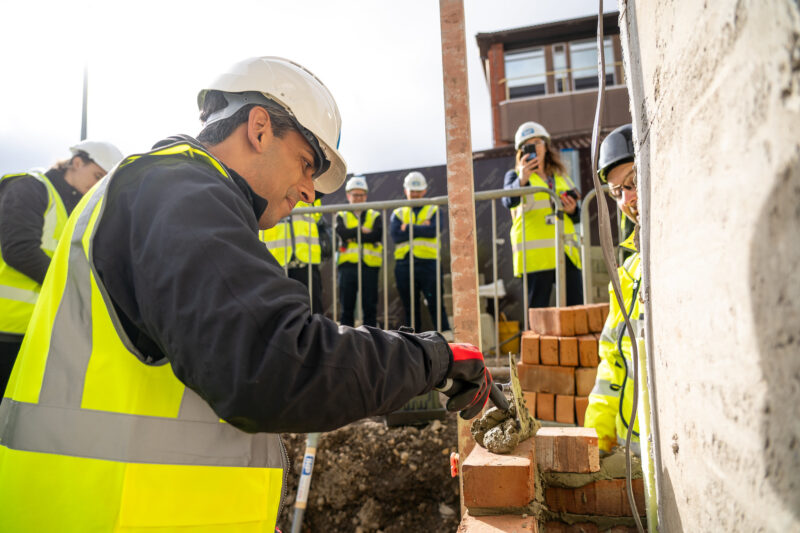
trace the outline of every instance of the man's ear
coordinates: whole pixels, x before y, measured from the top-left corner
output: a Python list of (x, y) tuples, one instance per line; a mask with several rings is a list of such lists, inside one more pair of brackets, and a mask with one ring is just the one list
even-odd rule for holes
[(82, 158), (78, 155), (74, 155), (70, 162), (70, 166), (74, 169), (77, 170), (84, 166), (86, 164)]
[(257, 106), (251, 109), (248, 119), (248, 130), (247, 128), (248, 139), (253, 149), (260, 153), (269, 142), (271, 142), (273, 136), (271, 124), (271, 118), (268, 112), (262, 107)]

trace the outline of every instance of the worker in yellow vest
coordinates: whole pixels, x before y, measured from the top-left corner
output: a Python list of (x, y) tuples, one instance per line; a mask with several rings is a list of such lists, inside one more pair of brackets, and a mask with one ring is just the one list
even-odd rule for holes
[(123, 531), (172, 532), (273, 532), (284, 500), (288, 460), (278, 432), (325, 432), (351, 422), (396, 410), (413, 397), (439, 387), (449, 396), (448, 408), (474, 418), (495, 389), (478, 350), (448, 343), (437, 333), (414, 334), (370, 328), (346, 328), (310, 310), (306, 287), (289, 279), (256, 235), (286, 217), (300, 200), (312, 204), (316, 191), (333, 192), (345, 181), (346, 165), (337, 148), (342, 122), (333, 96), (317, 77), (296, 63), (277, 57), (256, 57), (235, 64), (202, 89), (197, 98), (204, 126), (197, 139), (183, 135), (162, 139), (149, 152), (128, 156), (84, 196), (68, 220), (49, 269), (0, 408), (0, 531), (49, 532)]
[[(625, 442), (633, 408), (633, 363), (630, 337), (625, 326), (623, 314), (609, 284), (610, 310), (600, 338), (599, 347), (600, 362), (595, 385), (589, 397), (589, 403), (583, 425), (597, 429), (599, 449), (605, 453), (610, 452), (614, 446)], [(635, 332), (638, 336), (643, 319), (639, 296), (641, 277), (641, 269), (638, 239), (638, 209), (632, 128), (630, 124), (619, 127), (611, 132), (601, 144), (598, 165), (598, 173), (601, 181), (609, 183), (610, 191), (622, 213), (636, 224), (634, 231), (620, 246), (632, 253), (618, 270), (623, 301)], [(633, 425), (631, 450), (640, 456), (638, 416)], [(639, 372), (646, 372), (646, 366), (639, 364)], [(644, 350), (644, 342), (637, 345), (639, 350)]]
[[(366, 326), (377, 327), (377, 307), (379, 272), (383, 262), (382, 221), (380, 212), (372, 209), (354, 211), (339, 211), (336, 216), (336, 231), (341, 243), (337, 252), (338, 285), (342, 310), (341, 325), (353, 326), (355, 322), (354, 315), (357, 293), (361, 292), (362, 324)], [(368, 197), (368, 184), (364, 176), (354, 176), (346, 183), (346, 195), (349, 203), (355, 205), (366, 202)]]
[(57, 163), (47, 171), (32, 170), (0, 177), (0, 395), (4, 391), (50, 262), (67, 218), (83, 195), (123, 157), (114, 145), (107, 142), (84, 140), (71, 147), (71, 157)]
[[(403, 303), (405, 314), (405, 325), (415, 328), (421, 328), (421, 294), (426, 299), (432, 324), (437, 327), (437, 293), (436, 289), (437, 275), (440, 282), (439, 298), (440, 303), (441, 329), (449, 338), (452, 334), (444, 304), (441, 271), (437, 274), (436, 259), (439, 249), (439, 240), (437, 232), (438, 205), (424, 205), (413, 207), (402, 207), (394, 210), (391, 217), (390, 233), (395, 244), (395, 277), (399, 294)], [(406, 175), (403, 186), (405, 195), (408, 200), (423, 198), (427, 194), (428, 185), (425, 177), (421, 172), (413, 171)], [(414, 286), (412, 288), (410, 276), (411, 238), (410, 234), (413, 229)], [(414, 314), (412, 321), (411, 307), (412, 297), (415, 305)]]
[(516, 277), (527, 276), (529, 308), (548, 307), (555, 278), (555, 216), (563, 216), (566, 290), (566, 305), (579, 305), (583, 303), (580, 251), (574, 226), (579, 223), (580, 212), (578, 204), (580, 196), (572, 180), (566, 173), (557, 151), (552, 145), (550, 135), (542, 125), (535, 122), (525, 122), (518, 129), (515, 136), (516, 166), (507, 172), (504, 179), (504, 189), (514, 190), (527, 186), (549, 188), (559, 196), (563, 205), (563, 213), (556, 213), (551, 196), (546, 193), (537, 193), (520, 197), (507, 197), (502, 199), (503, 204), (511, 210), (513, 221), (510, 235), (513, 254), (513, 270)]

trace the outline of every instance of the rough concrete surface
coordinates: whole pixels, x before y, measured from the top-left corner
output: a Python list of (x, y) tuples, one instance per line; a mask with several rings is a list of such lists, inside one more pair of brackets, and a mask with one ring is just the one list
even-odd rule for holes
[(643, 289), (651, 304), (653, 374), (660, 432), (659, 502), (661, 531), (800, 531), (800, 424), (797, 407), (800, 403), (800, 269), (800, 212), (800, 16), (797, 2), (782, 0), (679, 0), (671, 2), (620, 2), (627, 84), (631, 94), (640, 178), (647, 186), (640, 189), (640, 206), (647, 209), (643, 238), (649, 251), (650, 286)]
[[(545, 485), (550, 486), (568, 488), (575, 488), (580, 487), (597, 480), (603, 480), (625, 478), (626, 474), (626, 463), (624, 449), (620, 447), (615, 447), (612, 454), (600, 459), (600, 471), (589, 473), (560, 473), (546, 472), (542, 474)], [(640, 459), (632, 455), (631, 462), (632, 469), (631, 474), (632, 479), (638, 479), (642, 477), (642, 467)]]

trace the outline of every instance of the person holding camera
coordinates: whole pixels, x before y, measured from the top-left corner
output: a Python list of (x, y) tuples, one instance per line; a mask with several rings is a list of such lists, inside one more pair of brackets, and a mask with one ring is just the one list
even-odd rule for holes
[[(377, 308), (379, 272), (383, 262), (382, 219), (379, 211), (372, 209), (355, 211), (339, 211), (336, 215), (336, 231), (341, 243), (337, 253), (338, 279), (342, 309), (341, 325), (354, 326), (355, 320), (354, 313), (357, 295), (360, 289), (363, 318), (362, 323), (366, 326), (377, 327)], [(350, 204), (358, 204), (366, 202), (368, 197), (368, 186), (365, 176), (354, 176), (349, 179), (346, 185), (346, 196)], [(359, 267), (361, 272), (359, 285)]]
[(515, 277), (527, 276), (529, 308), (548, 307), (555, 278), (555, 216), (568, 215), (563, 217), (566, 278), (567, 305), (579, 305), (583, 303), (580, 251), (575, 230), (580, 215), (579, 204), (580, 196), (573, 182), (566, 173), (557, 151), (552, 147), (550, 135), (541, 124), (530, 121), (522, 124), (515, 133), (516, 167), (507, 172), (504, 179), (504, 189), (512, 190), (527, 186), (549, 188), (559, 195), (563, 208), (563, 213), (557, 211), (551, 198), (547, 193), (536, 193), (520, 197), (502, 198), (503, 205), (511, 210), (513, 220), (510, 234), (513, 253), (513, 268)]

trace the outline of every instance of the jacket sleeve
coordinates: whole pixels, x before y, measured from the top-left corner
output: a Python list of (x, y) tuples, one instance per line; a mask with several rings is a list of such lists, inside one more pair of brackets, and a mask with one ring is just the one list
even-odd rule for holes
[(612, 326), (619, 309), (615, 299), (611, 297), (609, 314), (603, 329), (599, 343), (599, 356), (600, 360), (595, 385), (589, 397), (589, 404), (585, 415), (584, 426), (596, 428), (600, 448), (609, 451), (617, 443), (616, 428), (616, 419), (619, 408), (620, 396), (624, 378), (624, 368), (618, 349), (618, 330)]
[(403, 243), (409, 241), (409, 231), (407, 226), (405, 230), (401, 230), (402, 224), (401, 219), (393, 213), (390, 220), (390, 235), (395, 243)]
[[(507, 171), (504, 177), (504, 189), (509, 190), (515, 190), (520, 188), (520, 183), (516, 172), (514, 169)], [(520, 201), (519, 196), (515, 197), (504, 197), (501, 199), (502, 203), (506, 208), (510, 209), (519, 205)]]
[(42, 283), (50, 263), (50, 258), (41, 248), (41, 243), (44, 221), (44, 214), (47, 208), (48, 196), (46, 187), (32, 176), (30, 177), (6, 178), (13, 180), (4, 185), (0, 203), (0, 251), (5, 262), (10, 266), (40, 284)]
[[(438, 335), (414, 335), (369, 328), (340, 327), (320, 314), (310, 314), (307, 287), (288, 278), (257, 237), (257, 228), (253, 208), (235, 186), (210, 173), (173, 167), (168, 170), (156, 170), (116, 200), (121, 210), (128, 209), (130, 235), (126, 253), (105, 255), (105, 272), (124, 272), (124, 262), (129, 260), (130, 288), (133, 296), (126, 311), (162, 350), (178, 378), (204, 398), (220, 417), (246, 432), (298, 432), (327, 431), (359, 419), (396, 410), (414, 396), (430, 390), (446, 376), (452, 355), (446, 342)], [(97, 258), (101, 226), (94, 250)], [(118, 300), (108, 286), (112, 299)]]
[(373, 227), (371, 233), (362, 233), (362, 242), (371, 243), (376, 243), (381, 242), (383, 237), (382, 217), (379, 213), (373, 223)]

